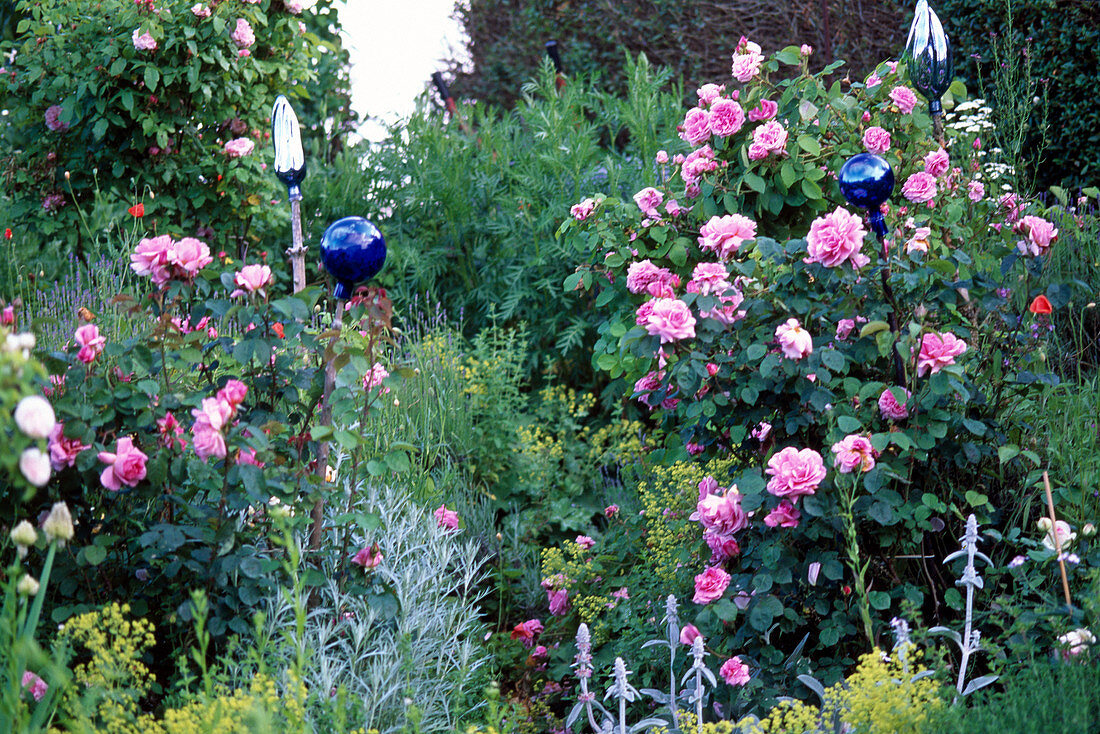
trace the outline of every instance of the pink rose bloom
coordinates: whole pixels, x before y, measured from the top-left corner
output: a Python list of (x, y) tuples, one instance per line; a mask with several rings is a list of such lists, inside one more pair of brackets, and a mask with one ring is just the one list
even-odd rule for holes
[(244, 49), (253, 45), (256, 39), (251, 26), (248, 21), (238, 17), (234, 31), (230, 34), (232, 39), (240, 49)]
[(822, 566), (821, 562), (812, 562), (808, 565), (807, 574), (807, 581), (812, 586), (816, 586), (817, 582)]
[(698, 628), (691, 624), (687, 624), (681, 628), (679, 639), (680, 643), (686, 645), (692, 645), (695, 639), (701, 636)]
[(767, 492), (782, 498), (796, 498), (800, 496), (813, 494), (827, 473), (821, 455), (809, 448), (798, 450), (793, 447), (788, 447), (773, 455), (768, 463), (765, 473), (772, 477), (767, 484)]
[(678, 299), (666, 298), (658, 298), (653, 301), (653, 308), (646, 323), (645, 328), (649, 334), (659, 336), (661, 344), (695, 337), (695, 328), (696, 321), (686, 303)]
[[(704, 295), (715, 294), (720, 294), (731, 288), (728, 271), (725, 265), (721, 263), (700, 263), (695, 266), (692, 275), (692, 280), (688, 286), (689, 292), (696, 292)], [(694, 291), (691, 286), (693, 282), (697, 286)]]
[(979, 202), (985, 195), (984, 185), (978, 181), (972, 181), (968, 183), (968, 197), (973, 202)]
[(917, 373), (919, 377), (928, 374), (936, 374), (944, 367), (955, 364), (955, 357), (967, 352), (967, 344), (952, 333), (948, 332), (942, 334), (932, 333), (923, 334), (917, 365)]
[(440, 527), (454, 530), (458, 529), (459, 524), (459, 520), (457, 512), (453, 510), (448, 510), (444, 503), (433, 513), (437, 521), (437, 527)]
[(950, 159), (948, 154), (942, 147), (929, 153), (923, 159), (925, 172), (937, 178), (950, 171)]
[(855, 271), (868, 264), (871, 260), (860, 252), (866, 232), (861, 217), (851, 213), (842, 207), (838, 207), (835, 211), (814, 220), (806, 237), (808, 256), (802, 261), (808, 264), (817, 262), (827, 267), (838, 267), (849, 261)]
[(773, 120), (760, 125), (753, 130), (753, 142), (762, 147), (770, 153), (784, 154), (788, 136), (788, 132), (779, 121)]
[(811, 354), (813, 347), (811, 335), (802, 327), (797, 319), (791, 318), (777, 328), (775, 334), (781, 350), (786, 358), (798, 361)]
[(232, 296), (259, 291), (263, 295), (267, 286), (273, 284), (273, 274), (271, 268), (266, 265), (253, 264), (244, 266), (241, 270), (235, 273), (234, 282), (239, 288), (233, 291)]
[(192, 409), (192, 414), (195, 419), (192, 429), (193, 443), (196, 454), (203, 459), (212, 457), (222, 459), (226, 457), (228, 451), (223, 431), (227, 428), (235, 413), (234, 407), (225, 399), (215, 398), (203, 398), (200, 408)]
[(698, 499), (701, 501), (708, 495), (717, 493), (721, 488), (714, 477), (708, 475), (697, 484), (698, 492)]
[(731, 686), (745, 686), (751, 679), (748, 666), (742, 662), (740, 658), (735, 656), (729, 659), (722, 664), (719, 671), (721, 676), (726, 683)]
[(248, 388), (244, 383), (236, 379), (231, 379), (216, 393), (216, 397), (231, 406), (233, 414), (243, 402), (247, 394)]
[(170, 280), (171, 272), (168, 262), (169, 252), (174, 248), (170, 235), (161, 235), (153, 238), (143, 238), (138, 244), (130, 257), (132, 270), (139, 275), (150, 276), (156, 285), (162, 286)]
[(711, 134), (709, 113), (696, 106), (688, 111), (680, 128), (680, 137), (691, 145), (696, 146), (707, 141)]
[(237, 138), (227, 142), (224, 147), (225, 154), (230, 158), (240, 158), (252, 152), (254, 148), (254, 144), (252, 140), (248, 138)]
[(835, 339), (839, 341), (845, 341), (847, 338), (855, 327), (855, 321), (852, 319), (842, 319), (838, 321), (835, 335)]
[(776, 116), (778, 109), (778, 104), (773, 101), (764, 99), (760, 101), (759, 105), (748, 112), (748, 120), (754, 122), (761, 122), (769, 120)]
[(635, 194), (633, 199), (639, 208), (646, 216), (654, 219), (658, 219), (660, 215), (656, 208), (663, 202), (663, 194), (658, 190), (652, 187), (646, 187)]
[(637, 326), (645, 326), (648, 322), (649, 317), (652, 312), (654, 301), (650, 300), (643, 303), (636, 310), (636, 317), (635, 321)]
[(595, 541), (590, 536), (584, 535), (578, 535), (574, 541), (583, 549), (588, 550), (595, 546)]
[(690, 211), (690, 208), (682, 208), (675, 199), (670, 199), (665, 205), (666, 212), (671, 216), (676, 217), (683, 213)]
[(45, 111), (45, 124), (50, 131), (62, 132), (68, 129), (68, 125), (60, 119), (63, 108), (59, 105), (52, 105)]
[(358, 565), (367, 570), (376, 568), (383, 560), (383, 556), (377, 543), (375, 543), (370, 546), (361, 549), (351, 559), (352, 563)]
[(596, 204), (596, 200), (592, 198), (586, 198), (581, 202), (571, 207), (570, 212), (573, 217), (576, 221), (584, 221), (591, 215), (595, 208)]
[(720, 568), (716, 567), (708, 567), (703, 573), (695, 576), (695, 592), (693, 598), (694, 603), (703, 605), (708, 604), (722, 597), (730, 582), (731, 578), (729, 574)]
[(167, 254), (168, 262), (172, 267), (174, 276), (185, 280), (191, 280), (204, 267), (213, 262), (208, 246), (200, 240), (186, 236), (174, 244)]
[(872, 126), (865, 131), (862, 141), (866, 151), (875, 154), (882, 154), (888, 151), (891, 146), (891, 137), (889, 132), (878, 126)]
[(741, 507), (741, 495), (736, 491), (736, 487), (731, 487), (723, 494), (709, 494), (699, 499), (696, 510), (688, 519), (701, 523), (704, 529), (723, 535), (730, 535), (748, 527), (748, 517)]
[(211, 14), (210, 8), (200, 3), (197, 3), (190, 8), (193, 15), (199, 18), (208, 18)]
[(709, 121), (711, 132), (720, 137), (727, 137), (736, 133), (742, 128), (745, 120), (745, 113), (738, 102), (725, 98), (719, 98), (711, 105)]
[(616, 504), (612, 504), (607, 506), (604, 511), (605, 517), (610, 518), (615, 516), (619, 513), (620, 507)]
[(740, 214), (714, 216), (701, 227), (697, 241), (700, 248), (705, 251), (714, 251), (721, 260), (725, 260), (738, 251), (741, 244), (746, 240), (755, 239), (757, 226), (754, 221)]
[(902, 189), (902, 192), (906, 199), (915, 203), (923, 203), (932, 201), (937, 194), (936, 177), (924, 171), (912, 174), (905, 182)]
[(866, 87), (870, 88), (881, 84), (882, 80), (877, 74), (877, 72), (873, 72), (867, 79), (865, 83)]
[(705, 145), (691, 152), (683, 161), (681, 168), (681, 176), (685, 183), (689, 187), (698, 181), (702, 174), (715, 170), (726, 164), (715, 159), (715, 153), (709, 145)]
[(363, 378), (363, 388), (368, 391), (374, 388), (379, 387), (378, 395), (383, 395), (391, 392), (390, 388), (381, 384), (390, 374), (381, 363), (375, 363), (370, 370)]
[(96, 325), (90, 323), (81, 326), (75, 330), (74, 339), (80, 348), (77, 356), (78, 360), (85, 364), (91, 364), (103, 350), (106, 342), (105, 337), (101, 336)]
[(120, 490), (123, 484), (130, 487), (136, 486), (146, 475), (146, 462), (149, 457), (133, 445), (132, 437), (126, 436), (117, 440), (116, 453), (99, 452), (98, 460), (108, 465), (99, 477), (103, 486), (109, 490), (114, 491)]
[(759, 71), (764, 59), (757, 46), (757, 51), (749, 50), (744, 53), (737, 53), (733, 55), (732, 60), (731, 72), (732, 76), (742, 83), (748, 83)]
[[(898, 402), (891, 389), (888, 388), (883, 391), (878, 400), (878, 404), (882, 417), (887, 420), (899, 421), (908, 418), (909, 413), (906, 405)], [(911, 395), (910, 391), (903, 388), (899, 388), (905, 391), (906, 399)]]
[(134, 30), (132, 36), (132, 40), (134, 48), (139, 51), (154, 50), (158, 47), (154, 38), (148, 33), (141, 33), (140, 28)]
[(903, 114), (911, 114), (917, 103), (917, 98), (914, 92), (906, 86), (897, 86), (892, 89), (889, 94), (890, 99), (897, 105)]
[(2, 312), (0, 312), (0, 324), (5, 325), (13, 325), (15, 321), (14, 309), (14, 305), (8, 305), (3, 308)]
[(563, 616), (569, 611), (570, 607), (568, 596), (568, 591), (565, 589), (547, 590), (549, 609), (550, 613), (554, 616)]
[(1017, 230), (1026, 234), (1027, 239), (1018, 242), (1018, 248), (1024, 254), (1030, 254), (1034, 256), (1044, 255), (1048, 252), (1052, 243), (1057, 237), (1058, 231), (1051, 222), (1034, 215), (1026, 215), (1021, 218), (1016, 226)]
[(998, 201), (1001, 206), (1006, 212), (1006, 218), (1009, 223), (1015, 223), (1020, 217), (1026, 202), (1022, 201), (1015, 193), (1007, 193), (999, 197)]
[(652, 283), (670, 279), (673, 274), (666, 269), (657, 266), (647, 259), (634, 262), (629, 266), (627, 274), (627, 288), (632, 293), (640, 293), (647, 292), (648, 288)]
[(697, 95), (699, 102), (699, 107), (709, 106), (713, 102), (721, 96), (725, 89), (725, 85), (717, 85), (712, 83), (708, 83), (697, 89)]
[(515, 626), (510, 636), (512, 640), (520, 640), (524, 646), (529, 648), (533, 647), (535, 639), (544, 630), (544, 626), (539, 619), (530, 619)]
[(50, 433), (48, 445), (52, 470), (58, 471), (66, 467), (73, 467), (78, 455), (91, 447), (82, 443), (79, 439), (65, 438), (63, 430), (63, 424), (58, 421)]
[(21, 681), (23, 689), (29, 692), (36, 702), (41, 700), (47, 693), (49, 686), (41, 677), (30, 671), (24, 671)]
[(249, 447), (244, 447), (239, 450), (236, 457), (236, 463), (239, 465), (249, 465), (261, 468), (265, 467), (265, 462), (259, 461), (255, 450)]
[(754, 142), (749, 145), (747, 156), (752, 161), (764, 160), (768, 155), (768, 150), (763, 146)]
[(878, 453), (873, 447), (868, 437), (857, 434), (850, 434), (837, 443), (833, 445), (831, 449), (835, 456), (834, 465), (841, 473), (851, 473), (857, 470), (864, 472), (870, 471), (875, 465), (875, 458)]
[(800, 52), (801, 56), (805, 57), (809, 57), (813, 52), (813, 47), (807, 44), (802, 44), (800, 48)]
[(772, 425), (766, 421), (762, 421), (755, 427), (751, 430), (751, 436), (761, 442), (764, 442), (770, 434), (772, 429)]
[(911, 254), (918, 251), (924, 253), (928, 252), (931, 230), (927, 227), (918, 227), (911, 238), (906, 243), (906, 253)]
[(712, 563), (721, 563), (740, 554), (740, 548), (738, 543), (734, 537), (730, 535), (726, 535), (710, 531), (704, 532), (704, 539), (712, 553)]
[(764, 522), (768, 527), (776, 527), (793, 528), (798, 527), (801, 516), (800, 512), (789, 499), (783, 499), (775, 509), (774, 509), (765, 517)]

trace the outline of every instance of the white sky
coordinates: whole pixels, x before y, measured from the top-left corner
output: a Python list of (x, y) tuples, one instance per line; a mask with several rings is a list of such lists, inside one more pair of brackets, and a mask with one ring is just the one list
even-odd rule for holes
[[(413, 112), (415, 98), (430, 81), (431, 74), (442, 69), (441, 60), (449, 56), (451, 48), (461, 48), (461, 30), (451, 18), (456, 0), (344, 0), (344, 7), (339, 14), (344, 34), (344, 44), (350, 55), (353, 108), (363, 116), (377, 117), (392, 122)], [(376, 122), (369, 121), (359, 132), (368, 140), (380, 140), (384, 134), (384, 128)]]

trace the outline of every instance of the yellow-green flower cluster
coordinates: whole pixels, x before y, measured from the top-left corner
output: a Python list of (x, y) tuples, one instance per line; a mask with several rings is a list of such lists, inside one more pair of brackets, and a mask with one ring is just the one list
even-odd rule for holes
[(764, 718), (757, 722), (743, 721), (738, 725), (748, 734), (799, 734), (821, 731), (820, 712), (815, 706), (809, 705), (797, 700), (785, 699), (772, 708)]
[(250, 689), (223, 690), (213, 699), (206, 701), (194, 701), (182, 707), (166, 711), (163, 722), (165, 734), (190, 734), (207, 731), (229, 734), (249, 734), (260, 731), (305, 732), (306, 728), (304, 702), (307, 694), (305, 686), (292, 672), (288, 674), (288, 690), (282, 693), (273, 678), (258, 674), (251, 683)]
[(646, 447), (642, 439), (646, 429), (641, 422), (622, 419), (602, 427), (593, 433), (588, 442), (588, 459), (592, 465), (600, 465), (615, 462), (622, 464), (637, 460)]
[(155, 677), (141, 661), (143, 654), (155, 645), (154, 628), (152, 623), (144, 619), (129, 620), (129, 604), (112, 603), (103, 609), (80, 615), (68, 621), (61, 629), (60, 636), (70, 641), (74, 648), (87, 650), (91, 657), (89, 661), (78, 664), (74, 670), (75, 679), (84, 685), (104, 688), (121, 687), (134, 689), (137, 699), (146, 694), (155, 682)]
[(929, 676), (913, 681), (914, 677), (926, 669), (918, 663), (922, 654), (914, 645), (910, 644), (890, 657), (878, 649), (862, 656), (856, 669), (846, 680), (845, 684), (837, 684), (826, 690), (826, 700), (829, 705), (839, 710), (841, 720), (857, 731), (869, 734), (919, 734), (925, 730), (930, 718), (944, 703), (937, 694), (938, 686)]

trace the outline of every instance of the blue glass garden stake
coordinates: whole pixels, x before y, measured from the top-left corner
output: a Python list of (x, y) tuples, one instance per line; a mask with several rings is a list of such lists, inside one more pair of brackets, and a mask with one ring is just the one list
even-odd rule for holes
[(300, 292), (305, 286), (305, 249), (302, 232), (300, 204), (302, 197), (299, 185), (307, 172), (302, 145), (299, 124), (293, 109), (285, 96), (279, 95), (274, 104), (272, 112), (272, 136), (275, 153), (274, 171), (276, 175), (288, 188), (288, 196), (291, 206), (292, 246), (285, 251), (291, 261), (294, 293)]
[(926, 0), (918, 0), (903, 56), (912, 84), (929, 102), (935, 138), (943, 145), (943, 110), (941, 98), (951, 84), (953, 73), (953, 61), (950, 41), (938, 17)]
[[(889, 251), (885, 240), (888, 230), (881, 208), (893, 191), (895, 180), (891, 165), (883, 157), (870, 153), (862, 153), (851, 157), (842, 167), (838, 178), (841, 192), (852, 205), (867, 211), (870, 225), (880, 245), (882, 264), (881, 277), (884, 294), (891, 307), (889, 318), (890, 327), (896, 339), (899, 332), (897, 320), (897, 306), (889, 281)], [(896, 379), (899, 386), (905, 386), (904, 369), (901, 357), (895, 349), (894, 356)]]

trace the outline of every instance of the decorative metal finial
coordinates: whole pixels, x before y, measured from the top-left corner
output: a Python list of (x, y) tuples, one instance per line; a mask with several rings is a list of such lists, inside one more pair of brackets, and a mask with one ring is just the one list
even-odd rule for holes
[(938, 139), (942, 137), (942, 120), (943, 110), (941, 98), (950, 85), (953, 77), (953, 61), (950, 41), (937, 15), (926, 0), (919, 0), (916, 7), (914, 19), (911, 25), (903, 57), (913, 86), (928, 100), (933, 118), (935, 134)]
[(300, 292), (305, 286), (305, 248), (302, 235), (300, 204), (302, 197), (299, 185), (307, 173), (298, 120), (292, 107), (285, 96), (278, 95), (272, 109), (272, 137), (275, 155), (274, 171), (276, 175), (288, 188), (288, 196), (291, 206), (292, 246), (285, 251), (291, 260), (294, 293)]

